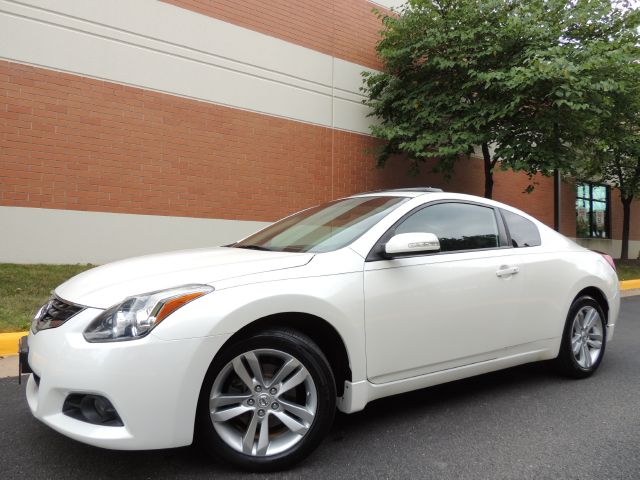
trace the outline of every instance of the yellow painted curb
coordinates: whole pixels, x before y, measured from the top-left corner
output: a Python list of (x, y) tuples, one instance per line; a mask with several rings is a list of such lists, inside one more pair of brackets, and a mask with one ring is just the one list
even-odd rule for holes
[(18, 343), (19, 339), (23, 336), (28, 335), (28, 332), (13, 332), (9, 333), (0, 333), (0, 356), (17, 355), (18, 351)]
[(620, 289), (624, 291), (625, 290), (640, 289), (640, 279), (631, 279), (633, 280), (620, 281)]

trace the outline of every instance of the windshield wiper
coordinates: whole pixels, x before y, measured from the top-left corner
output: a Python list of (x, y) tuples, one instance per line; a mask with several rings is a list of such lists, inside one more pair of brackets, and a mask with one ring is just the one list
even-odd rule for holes
[(241, 248), (254, 250), (265, 251), (272, 251), (271, 249), (258, 245), (238, 245), (234, 247), (237, 248)]

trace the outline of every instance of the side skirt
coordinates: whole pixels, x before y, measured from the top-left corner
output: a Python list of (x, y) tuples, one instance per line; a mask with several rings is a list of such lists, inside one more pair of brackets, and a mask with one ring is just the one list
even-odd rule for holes
[(368, 402), (381, 398), (411, 391), (508, 368), (519, 365), (538, 361), (552, 359), (558, 355), (558, 339), (554, 339), (547, 342), (547, 346), (543, 347), (537, 342), (538, 349), (462, 366), (414, 377), (381, 384), (374, 384), (366, 380), (355, 382), (345, 382), (344, 396), (338, 398), (338, 409), (345, 413), (352, 413), (363, 410)]

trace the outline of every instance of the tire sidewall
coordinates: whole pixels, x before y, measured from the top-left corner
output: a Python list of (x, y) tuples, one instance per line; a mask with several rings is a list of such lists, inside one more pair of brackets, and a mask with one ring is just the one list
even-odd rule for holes
[[(599, 303), (593, 298), (589, 296), (581, 296), (573, 302), (567, 317), (563, 339), (563, 344), (561, 350), (564, 362), (569, 365), (575, 375), (581, 377), (585, 377), (594, 373), (598, 368), (604, 357), (607, 340), (607, 326), (606, 317)], [(596, 309), (602, 322), (602, 345), (599, 357), (591, 367), (585, 368), (579, 365), (572, 350), (571, 340), (573, 324), (577, 313), (581, 309), (586, 306), (590, 306)]]
[[(330, 429), (335, 414), (336, 396), (335, 382), (328, 362), (317, 345), (309, 338), (301, 334), (284, 330), (269, 330), (234, 342), (220, 352), (214, 359), (205, 377), (202, 387), (199, 401), (196, 428), (201, 445), (209, 453), (230, 462), (243, 469), (255, 471), (271, 471), (285, 468), (299, 461), (313, 451)], [(239, 355), (248, 351), (259, 349), (273, 349), (282, 351), (291, 355), (303, 364), (311, 376), (318, 396), (316, 413), (313, 423), (303, 439), (286, 451), (266, 457), (250, 456), (234, 450), (221, 439), (214, 427), (209, 412), (209, 397), (214, 382), (221, 370), (232, 360)]]

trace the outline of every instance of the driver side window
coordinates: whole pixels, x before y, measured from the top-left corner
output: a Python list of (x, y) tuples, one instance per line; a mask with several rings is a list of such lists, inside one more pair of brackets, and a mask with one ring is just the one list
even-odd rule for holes
[(395, 234), (418, 232), (431, 233), (435, 234), (439, 239), (441, 247), (441, 252), (449, 252), (465, 250), (493, 248), (499, 247), (499, 231), (493, 208), (461, 203), (442, 203), (425, 207), (405, 219), (395, 230)]

